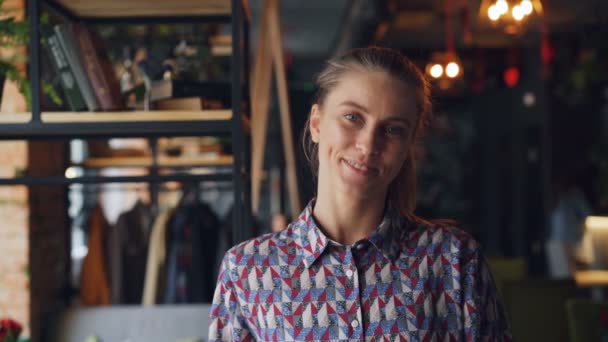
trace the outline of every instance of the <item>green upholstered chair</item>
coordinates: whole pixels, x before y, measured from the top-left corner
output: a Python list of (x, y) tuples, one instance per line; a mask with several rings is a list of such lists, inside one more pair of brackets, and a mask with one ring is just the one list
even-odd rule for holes
[(567, 301), (566, 308), (571, 342), (601, 342), (606, 341), (606, 337), (601, 335), (606, 334), (608, 322), (608, 301), (598, 302), (588, 299), (572, 299)]
[(503, 284), (506, 282), (519, 281), (524, 280), (527, 276), (527, 265), (524, 258), (516, 258), (494, 257), (488, 257), (487, 260), (489, 268), (495, 280), (498, 291), (501, 296), (503, 295)]
[(578, 295), (574, 281), (568, 281), (541, 279), (528, 279), (526, 280), (505, 282), (503, 288), (503, 298), (511, 323), (514, 341), (521, 342), (536, 342), (540, 341), (567, 342), (569, 338), (568, 329), (568, 322), (566, 312), (566, 301)]

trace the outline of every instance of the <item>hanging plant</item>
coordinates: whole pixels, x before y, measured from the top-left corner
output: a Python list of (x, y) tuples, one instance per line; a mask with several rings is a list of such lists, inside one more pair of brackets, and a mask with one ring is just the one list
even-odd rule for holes
[[(25, 98), (28, 108), (31, 108), (31, 102), (32, 96), (31, 87), (31, 83), (20, 69), (19, 65), (25, 62), (27, 58), (18, 48), (29, 44), (29, 24), (25, 21), (18, 21), (12, 14), (13, 10), (7, 9), (4, 7), (5, 0), (0, 0), (0, 49), (12, 48), (16, 52), (10, 56), (0, 56), (0, 74), (6, 79), (13, 81)], [(41, 91), (45, 94), (56, 104), (60, 105), (62, 101), (60, 97), (52, 85), (45, 82), (41, 82)], [(42, 15), (41, 20), (41, 24), (48, 24), (48, 17)]]

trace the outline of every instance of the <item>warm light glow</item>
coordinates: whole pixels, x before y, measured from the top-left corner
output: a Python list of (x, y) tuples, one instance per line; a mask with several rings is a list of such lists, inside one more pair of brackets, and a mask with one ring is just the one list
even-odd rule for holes
[(525, 15), (523, 9), (518, 5), (517, 5), (512, 8), (512, 15), (515, 20), (520, 21), (524, 18)]
[(597, 230), (601, 229), (604, 230), (608, 230), (608, 217), (602, 216), (588, 216), (585, 221), (585, 225), (587, 229), (592, 229)]
[(460, 68), (457, 63), (453, 62), (451, 62), (447, 65), (446, 70), (446, 75), (451, 78), (457, 77), (460, 71)]
[(508, 13), (509, 8), (508, 4), (506, 0), (498, 0), (495, 4), (494, 6), (496, 7), (499, 13), (499, 15), (502, 15)]
[(443, 72), (443, 67), (439, 64), (434, 64), (430, 69), (430, 75), (434, 78), (439, 78), (442, 76)]
[(494, 5), (493, 5), (488, 8), (488, 17), (493, 21), (495, 21), (499, 19), (501, 15), (500, 12), (500, 10)]
[(522, 0), (522, 1), (519, 6), (521, 8), (524, 15), (530, 15), (533, 11), (533, 5), (531, 1), (529, 0)]
[(73, 167), (68, 167), (65, 171), (65, 177), (70, 179), (78, 177), (78, 171)]

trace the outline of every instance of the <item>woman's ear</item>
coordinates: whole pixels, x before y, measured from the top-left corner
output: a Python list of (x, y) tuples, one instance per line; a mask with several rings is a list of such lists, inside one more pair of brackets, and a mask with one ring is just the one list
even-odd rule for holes
[(319, 143), (320, 127), (321, 115), (319, 106), (318, 104), (314, 104), (311, 109), (309, 121), (309, 128), (311, 136), (311, 138), (314, 143)]

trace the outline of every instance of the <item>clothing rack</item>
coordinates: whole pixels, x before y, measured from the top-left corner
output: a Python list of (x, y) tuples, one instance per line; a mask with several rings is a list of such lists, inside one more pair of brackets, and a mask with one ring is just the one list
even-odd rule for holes
[[(149, 191), (152, 184), (145, 183), (141, 185), (134, 185), (126, 183), (127, 184), (117, 184), (110, 186), (107, 184), (93, 184), (89, 185), (85, 188), (78, 189), (74, 189), (75, 186), (81, 186), (81, 184), (69, 184), (70, 191), (76, 191), (84, 193), (92, 193), (94, 194), (106, 191), (117, 192)], [(216, 182), (212, 184), (205, 182), (197, 183), (199, 188), (203, 191), (207, 190), (230, 191), (234, 191), (234, 185), (231, 183), (223, 180), (221, 185)], [(183, 190), (183, 187), (170, 187), (160, 184), (157, 189), (161, 192), (178, 192)]]

